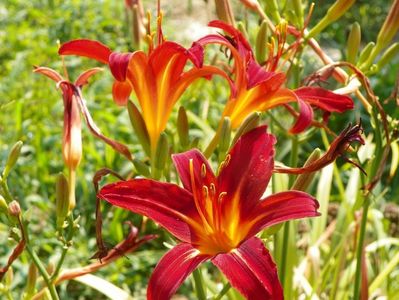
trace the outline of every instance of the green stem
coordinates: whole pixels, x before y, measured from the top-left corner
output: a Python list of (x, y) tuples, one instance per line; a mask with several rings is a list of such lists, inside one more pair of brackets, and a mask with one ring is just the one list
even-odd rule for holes
[(4, 193), (5, 200), (9, 203), (14, 200), (9, 190), (7, 182), (5, 178), (1, 178), (0, 176), (0, 184), (2, 189)]
[[(284, 285), (286, 285), (285, 280), (287, 272), (286, 268), (287, 268), (288, 245), (289, 239), (289, 222), (285, 222), (284, 224), (283, 241), (282, 249), (283, 253), (282, 252), (281, 266), (280, 268), (281, 272), (280, 281), (282, 282), (283, 288), (291, 288)], [(292, 140), (292, 148), (290, 158), (290, 166), (294, 168), (297, 164), (298, 158), (298, 140), (295, 136)], [(289, 177), (289, 186), (293, 186), (292, 185), (295, 179), (293, 175)]]
[(214, 296), (214, 300), (219, 300), (229, 291), (231, 287), (230, 283), (226, 283), (223, 287), (219, 294), (215, 297)]
[(73, 222), (74, 222), (72, 215), (71, 214), (68, 218), (69, 227), (67, 239), (64, 246), (62, 250), (61, 256), (50, 279), (53, 283), (56, 280), (60, 272), (61, 268), (63, 264), (67, 253), (69, 249), (69, 245), (68, 244), (72, 239), (75, 231)]
[(207, 299), (206, 295), (206, 291), (204, 287), (203, 280), (201, 272), (199, 268), (198, 267), (195, 271), (194, 269), (193, 276), (195, 285), (195, 289), (197, 296), (198, 299), (201, 300), (205, 300)]
[(362, 215), (361, 224), (359, 235), (359, 240), (357, 248), (356, 259), (357, 259), (356, 264), (356, 268), (354, 290), (354, 298), (352, 299), (360, 299), (360, 289), (361, 275), (362, 257), (363, 247), (365, 234), (366, 230), (367, 218), (369, 203), (368, 198), (364, 199), (363, 207), (363, 211)]
[(49, 275), (41, 261), (29, 244), (26, 244), (26, 249), (44, 280), (47, 286), (51, 296), (52, 300), (59, 300), (58, 294), (55, 287), (54, 283), (51, 280)]

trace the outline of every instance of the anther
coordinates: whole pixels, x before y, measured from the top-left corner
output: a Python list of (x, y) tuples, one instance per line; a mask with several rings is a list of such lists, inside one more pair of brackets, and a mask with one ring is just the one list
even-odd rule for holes
[(228, 193), (224, 192), (221, 192), (218, 197), (218, 203), (220, 203), (221, 202), (223, 197)]
[(206, 174), (206, 167), (204, 163), (201, 165), (201, 177), (204, 178), (205, 178)]
[(205, 199), (208, 197), (208, 187), (204, 185), (202, 188), (203, 196)]
[(214, 183), (211, 183), (209, 189), (210, 187), (210, 193), (212, 197), (216, 194), (216, 190), (215, 185)]
[(229, 154), (227, 154), (225, 159), (224, 162), (223, 167), (226, 167), (229, 163), (231, 159), (231, 155)]

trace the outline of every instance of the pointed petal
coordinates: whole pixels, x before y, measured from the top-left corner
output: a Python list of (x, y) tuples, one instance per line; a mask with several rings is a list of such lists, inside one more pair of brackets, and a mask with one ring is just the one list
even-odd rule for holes
[(319, 87), (303, 87), (294, 91), (297, 96), (308, 103), (316, 106), (320, 108), (329, 112), (343, 112), (350, 109), (353, 109), (354, 105), (353, 100), (349, 97), (345, 95), (340, 95)]
[(221, 168), (218, 180), (219, 191), (227, 193), (223, 200), (229, 206), (224, 208), (225, 211), (239, 211), (244, 214), (255, 206), (263, 194), (266, 188), (272, 173), (274, 162), (273, 158), (274, 152), (275, 136), (266, 133), (266, 126), (262, 126), (250, 131), (241, 137), (233, 147), (229, 154), (230, 157)]
[(62, 76), (57, 72), (54, 70), (50, 68), (44, 67), (34, 67), (33, 73), (39, 73), (46, 76), (56, 82), (59, 82), (63, 80)]
[(125, 81), (119, 81), (115, 80), (113, 84), (112, 89), (113, 98), (116, 104), (120, 106), (126, 106), (130, 95), (132, 91), (132, 88), (130, 84), (127, 80)]
[(191, 47), (187, 50), (188, 52), (189, 57), (193, 64), (198, 68), (202, 67), (204, 58), (204, 51), (203, 46), (196, 42), (194, 42)]
[[(269, 72), (267, 71), (258, 64), (255, 60), (251, 59), (248, 64), (247, 67), (247, 89), (250, 89), (266, 81), (267, 81), (277, 73), (273, 72)], [(284, 82), (285, 78), (285, 75), (280, 85), (279, 86)]]
[(251, 228), (247, 236), (251, 236), (256, 234), (263, 229), (270, 226), (290, 220), (303, 218), (306, 217), (313, 217), (321, 215), (317, 211), (319, 204), (315, 198), (304, 192), (291, 190), (293, 191), (288, 191), (274, 194), (260, 201), (257, 206), (253, 208), (252, 212), (248, 214), (247, 219)]
[(262, 242), (259, 238), (253, 237), (242, 244), (236, 249), (226, 254), (219, 254), (211, 260), (225, 275), (233, 287), (237, 289), (240, 293), (248, 299), (255, 300), (265, 300), (269, 299), (278, 300), (283, 299), (283, 291), (280, 283), (278, 279), (277, 268), (268, 251), (264, 246)]
[(193, 168), (196, 187), (202, 188), (203, 184), (209, 187), (211, 183), (215, 184), (216, 180), (213, 172), (207, 160), (199, 150), (194, 149), (186, 152), (172, 155), (172, 159), (179, 174), (179, 176), (185, 189), (192, 192), (190, 170), (190, 160), (193, 160)]
[(127, 71), (130, 60), (134, 54), (135, 53), (123, 53), (113, 52), (109, 57), (109, 66), (112, 73), (115, 79), (119, 81), (125, 81), (127, 73)]
[(159, 224), (179, 239), (186, 242), (191, 242), (195, 237), (196, 220), (199, 218), (192, 196), (192, 194), (174, 184), (164, 183), (146, 179), (138, 179), (134, 180), (124, 181), (107, 185), (100, 190), (98, 197), (116, 206), (124, 208), (136, 213), (144, 215), (148, 217)]
[(147, 300), (161, 300), (170, 299), (171, 297), (187, 277), (203, 262), (209, 259), (210, 257), (206, 255), (201, 255), (200, 252), (191, 245), (186, 243), (183, 243), (176, 246), (164, 255), (158, 263), (150, 278), (147, 290)]
[(88, 79), (99, 72), (104, 71), (102, 70), (104, 69), (96, 67), (98, 68), (92, 68), (86, 71), (79, 75), (75, 82), (75, 86), (80, 87), (84, 86), (84, 85), (88, 84)]
[(92, 118), (90, 113), (82, 96), (80, 92), (80, 89), (77, 89), (78, 95), (76, 98), (79, 103), (80, 108), (83, 115), (85, 119), (87, 125), (89, 129), (93, 135), (99, 138), (109, 145), (118, 152), (125, 156), (128, 160), (132, 160), (132, 157), (130, 152), (128, 148), (123, 144), (107, 137), (102, 134), (100, 129), (97, 126)]
[(112, 52), (108, 47), (101, 43), (97, 41), (93, 40), (81, 39), (73, 40), (62, 44), (58, 52), (61, 55), (73, 55), (82, 56), (94, 59), (104, 64), (108, 64), (109, 58)]
[(293, 134), (302, 132), (303, 131), (311, 125), (313, 118), (313, 110), (311, 106), (307, 103), (299, 98), (298, 97), (298, 102), (300, 110), (300, 113), (297, 120), (293, 127), (288, 131)]

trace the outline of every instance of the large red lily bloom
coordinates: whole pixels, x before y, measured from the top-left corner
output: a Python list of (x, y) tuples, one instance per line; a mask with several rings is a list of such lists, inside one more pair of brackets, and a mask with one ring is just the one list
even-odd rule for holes
[(266, 69), (258, 64), (255, 60), (251, 47), (241, 32), (237, 30), (233, 27), (220, 21), (211, 21), (209, 25), (223, 30), (230, 36), (225, 36), (213, 34), (205, 36), (197, 42), (204, 46), (210, 44), (220, 44), (229, 48), (234, 59), (234, 85), (235, 89), (225, 107), (223, 115), (230, 117), (233, 128), (237, 128), (248, 115), (255, 111), (265, 111), (274, 107), (292, 102), (298, 102), (300, 110), (300, 114), (296, 123), (291, 130), (292, 133), (300, 132), (307, 128), (311, 123), (313, 118), (313, 111), (311, 105), (320, 108), (327, 112), (342, 112), (353, 108), (353, 102), (350, 97), (336, 94), (328, 90), (318, 87), (303, 87), (295, 90), (291, 90), (283, 86), (286, 78), (284, 73)]
[[(113, 87), (113, 94), (115, 102), (120, 105), (125, 105), (131, 92), (134, 91), (142, 111), (142, 115), (148, 131), (151, 147), (154, 152), (160, 134), (165, 128), (174, 105), (190, 84), (195, 80), (202, 77), (208, 77), (214, 74), (226, 75), (217, 68), (210, 66), (202, 66), (203, 58), (203, 48), (198, 44), (194, 43), (192, 47), (187, 49), (176, 43), (164, 40), (160, 26), (160, 19), (158, 25), (158, 45), (154, 47), (151, 40), (148, 55), (141, 50), (130, 53), (120, 53), (111, 51), (108, 47), (96, 41), (88, 40), (73, 40), (62, 45), (59, 50), (60, 55), (78, 55), (88, 57), (109, 65), (115, 80)], [(184, 70), (189, 60), (194, 66), (188, 71)]]
[(158, 223), (182, 242), (165, 254), (156, 267), (149, 281), (147, 299), (169, 299), (176, 291), (186, 277), (204, 261), (209, 260), (222, 271), (233, 286), (248, 299), (283, 299), (282, 287), (279, 282), (276, 267), (268, 251), (261, 240), (255, 236), (261, 229), (292, 219), (317, 216), (318, 202), (308, 194), (298, 191), (288, 191), (261, 198), (273, 173), (275, 136), (266, 133), (266, 127), (259, 127), (242, 136), (233, 147), (220, 167), (216, 176), (204, 156), (196, 149), (172, 156), (184, 188), (168, 183), (163, 183), (147, 179), (137, 179), (110, 184), (102, 188), (98, 196), (112, 204), (146, 216)]

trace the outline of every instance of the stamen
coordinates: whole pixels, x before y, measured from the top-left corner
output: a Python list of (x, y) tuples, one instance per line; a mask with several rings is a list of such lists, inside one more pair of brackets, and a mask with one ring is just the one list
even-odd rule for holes
[(229, 154), (227, 154), (225, 159), (224, 162), (224, 167), (225, 167), (229, 164), (231, 159), (231, 155)]
[(222, 198), (228, 193), (226, 192), (221, 192), (218, 197), (218, 203), (220, 204), (222, 200)]
[(204, 199), (207, 199), (208, 197), (208, 187), (204, 185), (202, 188), (203, 196)]
[(201, 165), (201, 177), (204, 178), (206, 177), (206, 167), (204, 163)]
[(210, 185), (210, 193), (212, 197), (214, 197), (216, 193), (216, 190), (215, 185), (216, 184), (212, 183)]

